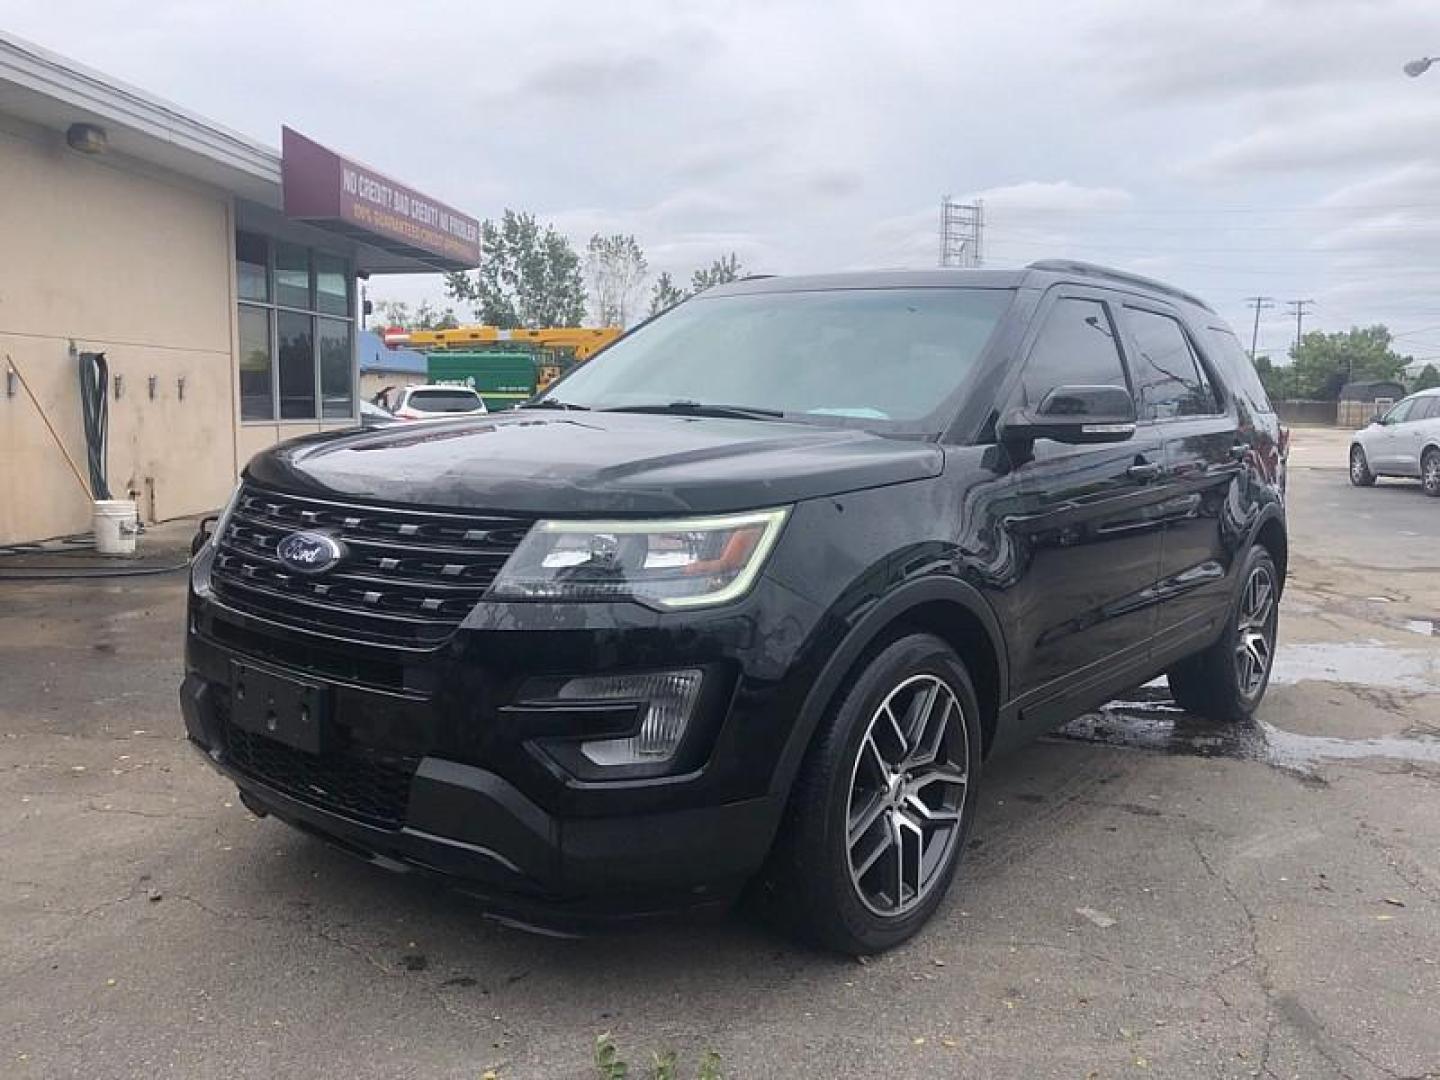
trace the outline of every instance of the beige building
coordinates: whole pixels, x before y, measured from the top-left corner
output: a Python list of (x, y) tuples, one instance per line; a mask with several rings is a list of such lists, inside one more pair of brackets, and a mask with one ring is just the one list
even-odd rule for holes
[(16, 38), (0, 33), (0, 500), (0, 544), (87, 531), (92, 497), (65, 457), (88, 479), (78, 355), (103, 352), (108, 369), (109, 432), (104, 454), (112, 496), (136, 499), (142, 520), (155, 521), (212, 509), (222, 504), (247, 458), (282, 438), (354, 424), (360, 399), (356, 354), (356, 280), (371, 273), (430, 272), (473, 266), (478, 259), (478, 224), (470, 218), (286, 129), (283, 151), (276, 151)]

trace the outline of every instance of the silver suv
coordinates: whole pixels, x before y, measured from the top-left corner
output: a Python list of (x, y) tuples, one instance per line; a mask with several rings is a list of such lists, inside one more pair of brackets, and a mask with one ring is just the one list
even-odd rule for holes
[(1349, 471), (1351, 482), (1358, 486), (1371, 486), (1379, 476), (1395, 476), (1421, 479), (1425, 493), (1432, 497), (1440, 497), (1440, 388), (1417, 392), (1403, 399), (1382, 415), (1377, 415), (1367, 427), (1354, 433), (1350, 450)]

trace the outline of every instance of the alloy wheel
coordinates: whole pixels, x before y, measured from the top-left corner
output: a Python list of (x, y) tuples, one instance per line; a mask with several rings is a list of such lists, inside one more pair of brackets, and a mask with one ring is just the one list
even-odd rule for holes
[(1367, 465), (1363, 451), (1358, 446), (1351, 450), (1350, 463), (1350, 474), (1352, 482), (1358, 485), (1363, 483), (1367, 474)]
[(1431, 495), (1440, 494), (1440, 452), (1430, 451), (1425, 457), (1422, 464), (1422, 479), (1424, 490)]
[(871, 717), (855, 758), (846, 808), (847, 856), (851, 881), (861, 902), (872, 912), (883, 917), (900, 917), (917, 907), (944, 878), (959, 836), (970, 770), (967, 718), (955, 691), (939, 675), (923, 674), (909, 677), (892, 689)]
[(1242, 592), (1238, 621), (1235, 654), (1236, 673), (1240, 691), (1245, 698), (1252, 698), (1264, 686), (1273, 658), (1275, 611), (1276, 598), (1274, 578), (1268, 566), (1261, 565), (1253, 568)]

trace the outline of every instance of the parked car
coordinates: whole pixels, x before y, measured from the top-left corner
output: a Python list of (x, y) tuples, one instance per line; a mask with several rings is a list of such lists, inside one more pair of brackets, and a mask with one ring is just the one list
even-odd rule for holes
[(398, 422), (398, 418), (380, 405), (367, 401), (360, 401), (360, 422), (363, 427), (368, 428), (385, 427)]
[(470, 387), (455, 385), (439, 385), (428, 384), (403, 387), (398, 392), (392, 412), (396, 418), (404, 420), (434, 419), (438, 417), (452, 419), (458, 415), (483, 414), (487, 412), (485, 402), (479, 393)]
[(1349, 454), (1349, 473), (1352, 484), (1371, 487), (1379, 476), (1419, 478), (1426, 495), (1440, 498), (1440, 388), (1418, 391), (1399, 401), (1382, 415), (1377, 415), (1367, 427), (1354, 433)]
[(1201, 300), (1153, 281), (1081, 263), (1045, 262), (1029, 268), (771, 278), (716, 287), (636, 329), (525, 408), (476, 423), (304, 439), (259, 454), (192, 568), (183, 705), (188, 735), (239, 788), (245, 804), (384, 864), (444, 872), (510, 919), (551, 924), (729, 901), (749, 882), (780, 903), (798, 933), (833, 949), (866, 954), (903, 942), (935, 913), (963, 857), (987, 760), (1163, 672), (1182, 706), (1224, 722), (1247, 719), (1267, 690), (1287, 558), (1279, 421), (1232, 330)]

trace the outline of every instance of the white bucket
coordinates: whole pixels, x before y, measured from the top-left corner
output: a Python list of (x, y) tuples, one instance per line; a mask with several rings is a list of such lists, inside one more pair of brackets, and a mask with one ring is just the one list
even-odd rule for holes
[(93, 505), (92, 523), (96, 553), (106, 555), (131, 555), (135, 553), (138, 528), (138, 517), (136, 504), (129, 500), (96, 500)]

